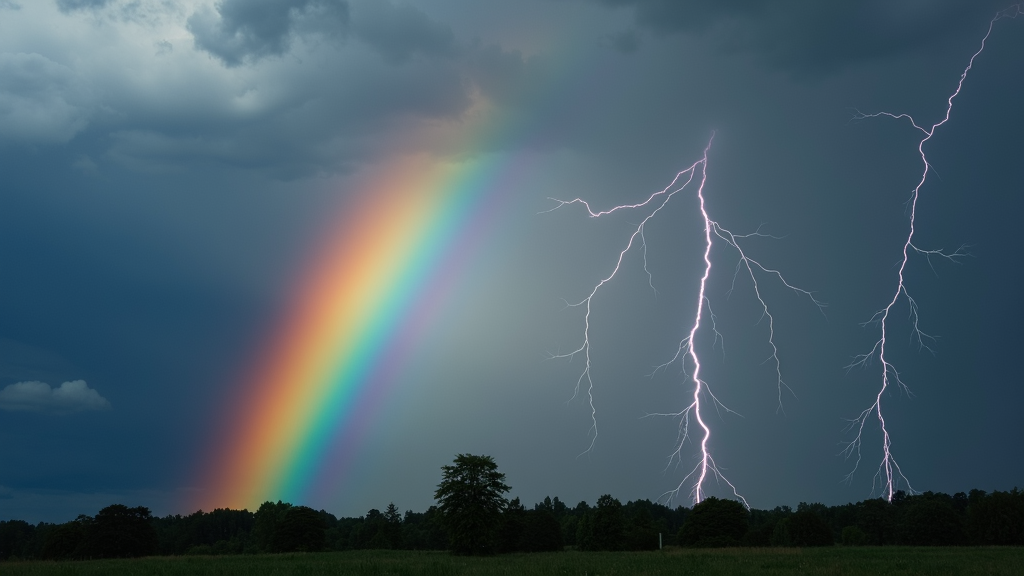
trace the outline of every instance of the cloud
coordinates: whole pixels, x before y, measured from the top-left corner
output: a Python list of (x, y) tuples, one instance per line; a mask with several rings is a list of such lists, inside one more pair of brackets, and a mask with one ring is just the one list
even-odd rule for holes
[(624, 54), (630, 54), (636, 52), (642, 44), (642, 39), (636, 30), (629, 30), (616, 34), (605, 35), (601, 40), (602, 45), (616, 50)]
[(890, 56), (941, 40), (962, 29), (965, 20), (985, 21), (1006, 3), (994, 0), (982, 0), (967, 3), (956, 0), (910, 0), (902, 2), (887, 0), (865, 0), (858, 2), (807, 2), (799, 0), (766, 1), (762, 0), (590, 0), (606, 6), (631, 9), (637, 26), (656, 34), (712, 34), (725, 49), (754, 52), (775, 66), (803, 73), (814, 73), (841, 68), (855, 62)]
[(77, 10), (95, 9), (104, 7), (110, 0), (56, 0), (56, 3), (59, 9), (63, 12), (69, 12)]
[(46, 412), (62, 414), (87, 411), (110, 410), (111, 404), (94, 389), (89, 388), (84, 380), (76, 380), (62, 383), (60, 387), (53, 389), (46, 383), (35, 381), (20, 382), (6, 386), (0, 392), (0, 409), (10, 411)]
[(0, 485), (0, 500), (11, 499), (15, 496), (13, 490), (4, 486)]
[(404, 4), (398, 5), (385, 0), (375, 0), (357, 5), (353, 19), (353, 30), (358, 37), (379, 52), (389, 63), (398, 64), (405, 62), (413, 55), (418, 53), (427, 56), (442, 57), (455, 55), (456, 51), (454, 34), (449, 26), (433, 20), (418, 8)]
[(225, 0), (216, 5), (216, 9), (204, 7), (196, 11), (187, 21), (187, 28), (193, 35), (196, 47), (207, 52), (223, 61), (225, 65), (232, 67), (270, 56), (282, 55), (288, 50), (293, 34), (307, 32), (321, 33), (329, 35), (344, 35), (348, 25), (349, 13), (348, 3), (343, 0)]
[(71, 69), (36, 53), (0, 53), (0, 138), (33, 143), (64, 143), (85, 128), (88, 122), (87, 91)]
[[(193, 171), (253, 171), (280, 180), (349, 172), (384, 150), (443, 149), (434, 142), (407, 138), (423, 124), (452, 127), (480, 95), (503, 108), (520, 108), (553, 79), (539, 56), (506, 49), (496, 42), (461, 39), (457, 28), (419, 4), (385, 0), (197, 0), (191, 3), (142, 3), (150, 9), (140, 16), (130, 0), (109, 1), (98, 16), (91, 11), (60, 12), (55, 2), (34, 4), (0, 21), (0, 141), (23, 145), (68, 144), (68, 156), (61, 165), (102, 175), (122, 170), (183, 174)], [(3, 53), (27, 44), (30, 37), (34, 54)], [(19, 380), (48, 380), (44, 374), (22, 376)]]
[(637, 24), (664, 33), (699, 31), (706, 29), (724, 18), (734, 18), (758, 13), (768, 4), (768, 0), (595, 0), (602, 4), (615, 7), (632, 7)]

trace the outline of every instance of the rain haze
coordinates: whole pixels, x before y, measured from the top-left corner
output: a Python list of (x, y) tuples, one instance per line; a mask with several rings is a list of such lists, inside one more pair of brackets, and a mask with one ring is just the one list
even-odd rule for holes
[[(905, 119), (859, 116), (882, 111), (909, 115), (926, 128), (942, 120), (961, 75), (1004, 2), (915, 1), (838, 3), (641, 0), (262, 0), (0, 0), (0, 519), (64, 522), (116, 502), (166, 515), (280, 499), (351, 517), (388, 504), (419, 512), (431, 505), (442, 467), (458, 453), (491, 455), (520, 500), (663, 499), (683, 482), (674, 504), (688, 505), (701, 442), (693, 427), (678, 453), (679, 418), (693, 398), (692, 363), (668, 364), (693, 326), (705, 264), (705, 232), (695, 182), (645, 224), (614, 278), (577, 307), (609, 275), (649, 208), (590, 218), (582, 205), (552, 201), (584, 198), (596, 211), (643, 201), (707, 154), (703, 194), (710, 219), (742, 237), (744, 252), (826, 306), (757, 272), (758, 293), (730, 245), (713, 235), (702, 327), (693, 341), (709, 389), (701, 408), (716, 466), (755, 509), (815, 501), (833, 505), (879, 496), (883, 441), (875, 416), (865, 422), (860, 464), (843, 451), (854, 438), (847, 426), (874, 402), (883, 380), (879, 360), (846, 369), (880, 339), (880, 325), (868, 323), (895, 295), (911, 217), (908, 201), (923, 172), (919, 132)], [(915, 247), (970, 254), (954, 260), (912, 251), (903, 276), (931, 352), (914, 339), (911, 305), (903, 296), (891, 310), (886, 355), (907, 387), (892, 386), (880, 397), (904, 491), (1009, 490), (1024, 478), (1022, 282), (1024, 16), (996, 21), (945, 122), (924, 146), (931, 168), (915, 209)], [(708, 479), (706, 494), (733, 497), (729, 485)]]

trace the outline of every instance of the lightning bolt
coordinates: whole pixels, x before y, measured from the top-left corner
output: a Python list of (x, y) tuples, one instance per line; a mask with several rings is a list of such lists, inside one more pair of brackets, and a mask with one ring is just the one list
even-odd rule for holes
[(910, 115), (881, 112), (866, 114), (858, 111), (854, 116), (855, 120), (885, 117), (897, 120), (906, 120), (923, 135), (917, 147), (922, 164), (921, 175), (908, 200), (909, 216), (909, 230), (903, 246), (896, 288), (887, 305), (873, 315), (871, 319), (862, 325), (880, 325), (880, 337), (868, 353), (855, 356), (847, 370), (857, 367), (865, 367), (877, 357), (882, 369), (882, 382), (873, 403), (848, 422), (847, 431), (855, 431), (854, 438), (846, 444), (842, 452), (848, 459), (855, 456), (854, 467), (844, 480), (851, 482), (862, 460), (863, 431), (869, 419), (876, 417), (881, 428), (883, 457), (872, 483), (872, 492), (876, 484), (891, 502), (900, 481), (914, 494), (913, 488), (892, 455), (892, 441), (882, 410), (882, 398), (891, 385), (910, 395), (910, 390), (886, 355), (887, 337), (890, 317), (894, 307), (901, 299), (905, 299), (909, 307), (912, 338), (919, 348), (935, 353), (926, 342), (933, 342), (934, 338), (921, 330), (918, 305), (906, 288), (905, 273), (911, 252), (923, 255), (930, 265), (933, 256), (956, 262), (967, 254), (962, 246), (955, 251), (925, 250), (913, 244), (916, 210), (921, 190), (932, 168), (924, 151), (925, 144), (934, 136), (937, 129), (949, 121), (955, 99), (959, 94), (976, 58), (982, 53), (996, 22), (1005, 18), (1015, 18), (1024, 13), (1024, 4), (1017, 4), (994, 14), (978, 49), (971, 57), (961, 76), (956, 88), (948, 98), (944, 118), (926, 129)]
[(695, 314), (686, 335), (669, 361), (655, 368), (655, 373), (678, 361), (692, 388), (692, 401), (680, 411), (647, 415), (674, 417), (680, 421), (675, 451), (669, 457), (669, 465), (682, 463), (684, 447), (690, 437), (691, 420), (695, 422), (700, 436), (698, 463), (680, 482), (677, 487), (662, 495), (670, 501), (680, 494), (687, 482), (693, 481), (689, 494), (695, 505), (706, 497), (705, 484), (711, 477), (728, 485), (736, 497), (749, 507), (732, 482), (724, 476), (715, 462), (710, 449), (711, 429), (702, 413), (702, 400), (728, 412), (735, 413), (718, 400), (708, 384), (701, 376), (701, 361), (694, 343), (704, 324), (706, 308), (717, 343), (721, 336), (714, 324), (715, 319), (706, 291), (708, 280), (712, 272), (711, 248), (716, 237), (735, 250), (739, 257), (733, 277), (732, 288), (741, 272), (745, 271), (752, 281), (755, 295), (761, 306), (762, 318), (768, 321), (768, 341), (772, 351), (766, 360), (773, 363), (776, 376), (780, 410), (782, 405), (782, 391), (789, 388), (784, 382), (774, 334), (775, 320), (762, 296), (757, 276), (761, 274), (776, 277), (784, 287), (810, 299), (820, 310), (824, 306), (812, 293), (789, 284), (779, 271), (765, 266), (747, 255), (741, 246), (741, 240), (753, 237), (771, 237), (758, 231), (748, 234), (734, 234), (709, 217), (704, 195), (707, 178), (708, 155), (714, 138), (713, 133), (701, 158), (677, 174), (668, 185), (639, 203), (619, 205), (603, 211), (595, 211), (587, 201), (579, 198), (567, 201), (551, 198), (557, 204), (549, 212), (568, 205), (581, 204), (591, 218), (599, 218), (619, 211), (648, 209), (648, 213), (633, 230), (610, 273), (599, 281), (585, 298), (568, 306), (585, 308), (582, 344), (570, 353), (552, 355), (553, 358), (571, 358), (583, 354), (585, 366), (576, 383), (573, 398), (578, 397), (584, 388), (591, 415), (590, 444), (584, 454), (593, 449), (598, 435), (597, 411), (594, 402), (594, 383), (591, 364), (590, 319), (594, 301), (600, 290), (617, 276), (627, 254), (639, 243), (643, 248), (644, 268), (653, 289), (653, 278), (647, 266), (645, 227), (677, 194), (688, 188), (697, 180), (696, 193), (704, 226), (703, 272), (700, 278)]

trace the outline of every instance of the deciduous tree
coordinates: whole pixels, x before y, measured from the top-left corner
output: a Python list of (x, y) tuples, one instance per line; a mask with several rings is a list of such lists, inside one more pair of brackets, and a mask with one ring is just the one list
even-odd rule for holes
[(504, 494), (511, 489), (504, 481), (506, 476), (497, 470), (497, 466), (492, 457), (458, 454), (453, 464), (442, 467), (442, 480), (435, 493), (449, 537), (450, 549), (457, 554), (492, 554), (495, 548), (495, 534), (500, 521), (500, 516), (507, 503)]

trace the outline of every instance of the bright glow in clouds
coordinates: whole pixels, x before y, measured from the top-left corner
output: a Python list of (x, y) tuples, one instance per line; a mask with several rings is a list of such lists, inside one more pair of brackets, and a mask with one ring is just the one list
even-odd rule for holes
[(948, 98), (945, 116), (929, 128), (922, 127), (911, 115), (880, 112), (869, 114), (858, 113), (855, 118), (860, 119), (883, 117), (908, 120), (923, 136), (917, 147), (922, 163), (921, 178), (913, 189), (908, 203), (909, 211), (909, 230), (903, 246), (896, 287), (891, 299), (885, 307), (877, 312), (865, 325), (880, 325), (881, 335), (868, 353), (857, 356), (848, 368), (856, 366), (866, 367), (876, 357), (882, 366), (882, 383), (873, 403), (850, 421), (850, 429), (855, 431), (855, 436), (846, 446), (844, 452), (847, 457), (855, 456), (854, 467), (846, 478), (851, 480), (861, 462), (863, 431), (868, 420), (873, 415), (877, 418), (882, 434), (882, 460), (874, 477), (874, 484), (879, 486), (886, 499), (891, 501), (901, 481), (912, 494), (913, 488), (892, 455), (892, 443), (881, 406), (883, 396), (891, 385), (895, 385), (909, 395), (910, 391), (886, 355), (887, 334), (891, 312), (901, 298), (905, 298), (910, 310), (910, 319), (913, 337), (919, 347), (930, 350), (924, 340), (935, 340), (920, 329), (918, 305), (908, 291), (905, 282), (905, 272), (911, 250), (927, 257), (934, 256), (942, 257), (952, 261), (966, 255), (961, 248), (953, 252), (921, 249), (913, 244), (916, 211), (921, 189), (925, 183), (930, 170), (930, 165), (924, 150), (925, 143), (933, 137), (937, 128), (949, 121), (954, 99), (958, 96), (975, 60), (982, 52), (996, 22), (1004, 18), (1015, 18), (1024, 13), (1024, 5), (1018, 4), (999, 12), (993, 17), (979, 49), (972, 56), (962, 74), (955, 90)]
[(595, 212), (586, 201), (579, 198), (567, 201), (558, 200), (555, 209), (572, 204), (583, 204), (591, 218), (598, 218), (618, 211), (654, 207), (635, 228), (610, 274), (598, 282), (587, 297), (571, 306), (585, 308), (583, 341), (580, 347), (568, 353), (554, 356), (558, 358), (570, 358), (583, 353), (585, 361), (584, 369), (577, 381), (575, 395), (579, 394), (581, 385), (586, 381), (586, 396), (591, 412), (591, 442), (587, 450), (592, 450), (598, 435), (597, 411), (594, 402), (594, 385), (591, 369), (590, 342), (590, 316), (594, 297), (603, 286), (615, 278), (626, 255), (638, 241), (645, 254), (644, 268), (650, 278), (652, 273), (647, 269), (645, 227), (668, 203), (677, 193), (689, 187), (700, 170), (696, 193), (704, 225), (703, 229), (705, 241), (703, 254), (704, 268), (700, 280), (695, 314), (686, 337), (681, 341), (673, 358), (658, 368), (663, 368), (678, 361), (686, 373), (691, 366), (692, 402), (678, 412), (651, 415), (679, 418), (679, 433), (675, 450), (669, 459), (669, 464), (682, 461), (684, 447), (690, 435), (690, 418), (694, 419), (699, 427), (701, 436), (698, 463), (680, 482), (677, 487), (665, 494), (669, 501), (676, 497), (692, 477), (693, 482), (689, 492), (693, 503), (698, 503), (706, 497), (705, 484), (709, 474), (728, 485), (734, 495), (749, 508), (747, 501), (721, 472), (712, 456), (709, 445), (711, 430), (701, 414), (702, 398), (712, 402), (728, 412), (734, 412), (720, 402), (700, 375), (701, 365), (695, 342), (701, 328), (705, 307), (711, 317), (711, 326), (717, 340), (720, 336), (714, 326), (714, 318), (706, 291), (707, 282), (712, 270), (711, 251), (713, 234), (736, 250), (740, 259), (735, 272), (745, 269), (750, 277), (764, 316), (768, 321), (768, 341), (771, 347), (779, 394), (779, 409), (782, 404), (782, 390), (786, 385), (782, 378), (781, 367), (774, 339), (774, 319), (762, 297), (754, 270), (774, 276), (787, 288), (812, 300), (820, 309), (824, 306), (809, 292), (789, 284), (777, 270), (767, 268), (747, 256), (737, 242), (741, 238), (766, 236), (757, 232), (744, 235), (735, 235), (710, 218), (706, 208), (704, 192), (707, 179), (708, 153), (711, 147), (710, 141), (701, 159), (677, 174), (667, 187), (652, 194), (644, 202), (616, 206), (607, 210)]

